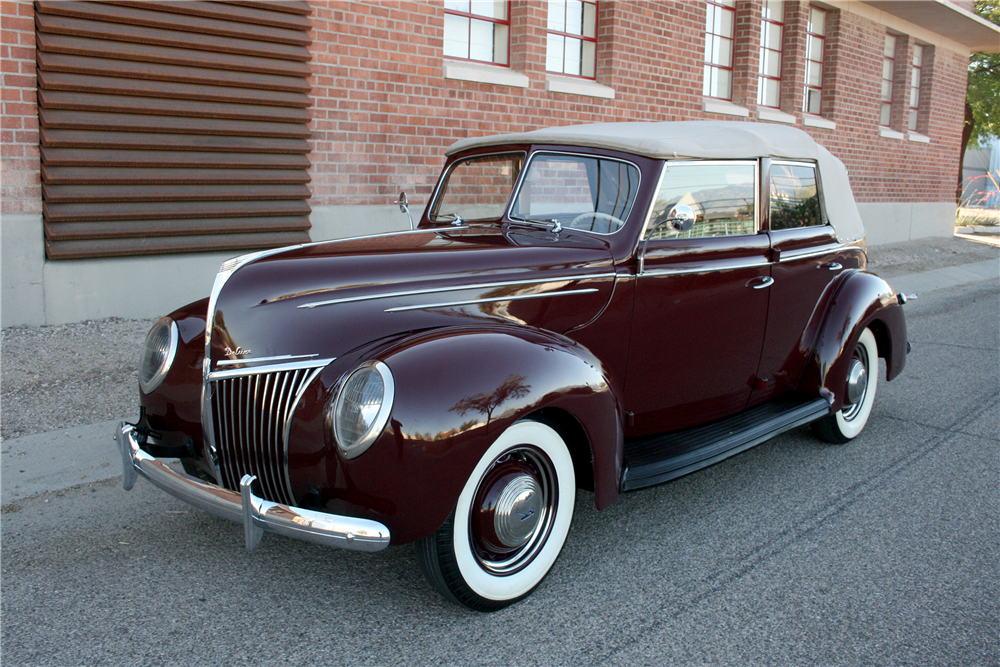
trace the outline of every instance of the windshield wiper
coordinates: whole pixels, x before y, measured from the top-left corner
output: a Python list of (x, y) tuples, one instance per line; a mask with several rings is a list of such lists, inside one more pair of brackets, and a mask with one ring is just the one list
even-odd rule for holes
[(550, 231), (557, 234), (563, 230), (561, 223), (558, 219), (538, 219), (523, 217), (516, 218), (512, 216), (509, 218), (513, 221), (520, 222), (543, 226)]
[(446, 213), (435, 216), (435, 222), (450, 222), (454, 226), (461, 226), (466, 223), (458, 213)]

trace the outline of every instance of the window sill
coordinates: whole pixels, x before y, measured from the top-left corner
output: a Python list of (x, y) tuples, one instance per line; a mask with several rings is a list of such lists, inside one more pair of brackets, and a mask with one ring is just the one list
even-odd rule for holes
[(445, 59), (444, 64), (444, 78), (449, 79), (522, 88), (528, 88), (530, 79), (525, 75), (506, 67), (462, 61), (452, 61)]
[(898, 140), (902, 140), (906, 139), (906, 135), (902, 133), (880, 125), (879, 132), (880, 137), (889, 138)]
[(796, 124), (797, 120), (793, 115), (785, 113), (777, 109), (768, 107), (758, 107), (757, 115), (759, 120)]
[(546, 90), (550, 92), (571, 94), (615, 100), (615, 90), (610, 87), (600, 84), (593, 80), (562, 76), (555, 74), (546, 74)]
[(836, 123), (820, 116), (808, 114), (803, 114), (803, 123), (805, 126), (831, 130), (836, 130)]
[(745, 117), (749, 117), (749, 110), (745, 108), (727, 101), (710, 98), (704, 98), (704, 104), (703, 108), (706, 113), (711, 113), (734, 116)]
[(930, 137), (925, 135), (914, 132), (909, 132), (906, 138), (910, 141), (924, 143), (930, 143)]

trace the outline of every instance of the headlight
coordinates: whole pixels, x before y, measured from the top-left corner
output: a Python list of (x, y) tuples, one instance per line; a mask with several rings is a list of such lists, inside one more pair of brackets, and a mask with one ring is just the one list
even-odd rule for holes
[(380, 361), (372, 361), (363, 365), (351, 373), (343, 383), (336, 399), (328, 411), (328, 419), (331, 423), (339, 451), (347, 459), (355, 458), (365, 452), (382, 432), (390, 414), (394, 395), (394, 382), (388, 367)]
[(178, 329), (176, 323), (169, 318), (165, 317), (156, 322), (147, 335), (141, 355), (139, 367), (139, 380), (142, 391), (147, 394), (156, 389), (162, 382), (172, 364), (176, 351), (178, 339)]

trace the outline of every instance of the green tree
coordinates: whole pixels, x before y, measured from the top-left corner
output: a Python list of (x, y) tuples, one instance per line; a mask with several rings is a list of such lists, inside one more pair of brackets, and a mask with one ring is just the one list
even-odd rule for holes
[[(970, 57), (967, 94), (961, 152), (963, 157), (969, 144), (977, 145), (981, 139), (1000, 136), (1000, 54), (976, 53)], [(1000, 0), (975, 0), (975, 10), (978, 15), (1000, 26)], [(957, 194), (960, 199), (962, 189), (962, 175), (960, 169)]]
[[(968, 81), (967, 104), (972, 110), (973, 122), (969, 141), (978, 142), (979, 138), (1000, 136), (1000, 54), (975, 53), (970, 58)], [(975, 8), (978, 15), (1000, 26), (1000, 0), (976, 0)]]

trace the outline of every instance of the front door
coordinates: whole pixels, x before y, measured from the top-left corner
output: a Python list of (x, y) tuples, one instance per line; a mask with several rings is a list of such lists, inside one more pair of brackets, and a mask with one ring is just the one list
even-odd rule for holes
[[(757, 232), (758, 166), (756, 161), (666, 162), (645, 234), (640, 243), (641, 268), (636, 278), (636, 298), (625, 392), (626, 410), (634, 413), (634, 425), (626, 430), (626, 436), (632, 437), (682, 428), (735, 414), (746, 407), (760, 357), (766, 322), (770, 282), (768, 235)], [(677, 211), (695, 214), (693, 227), (676, 220)]]

